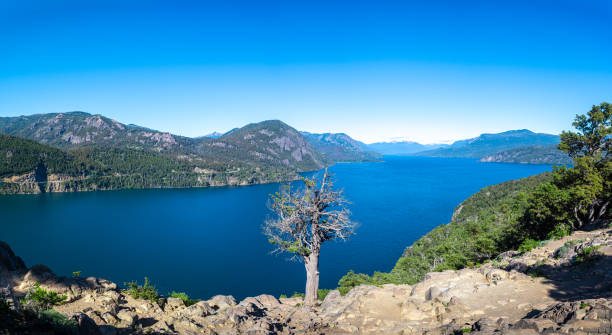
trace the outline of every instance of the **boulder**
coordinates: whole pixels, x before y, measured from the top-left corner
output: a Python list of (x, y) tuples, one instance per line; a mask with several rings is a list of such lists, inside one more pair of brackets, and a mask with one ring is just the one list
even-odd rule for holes
[(126, 309), (122, 309), (117, 313), (117, 317), (121, 322), (121, 323), (126, 325), (129, 327), (133, 327), (136, 323), (138, 319), (138, 315), (135, 313)]
[(187, 308), (186, 307), (183, 300), (181, 299), (172, 297), (168, 297), (165, 304), (164, 304), (163, 308), (165, 312), (171, 312), (181, 310), (185, 308)]
[(237, 305), (237, 303), (233, 296), (219, 295), (217, 295), (207, 301), (209, 305), (218, 309), (221, 310)]
[(20, 257), (16, 256), (8, 244), (4, 242), (0, 241), (0, 271), (4, 270), (11, 271), (22, 270), (26, 269), (25, 263), (23, 261)]
[(272, 307), (280, 305), (280, 301), (275, 297), (271, 295), (264, 294), (256, 297), (254, 298), (258, 301), (264, 306), (267, 307)]

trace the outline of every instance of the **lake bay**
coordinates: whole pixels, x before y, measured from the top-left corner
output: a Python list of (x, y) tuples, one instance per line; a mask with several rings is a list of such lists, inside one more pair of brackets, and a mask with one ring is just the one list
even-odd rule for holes
[[(262, 224), (270, 213), (266, 205), (270, 194), (279, 190), (279, 183), (254, 186), (189, 189), (158, 189), (0, 196), (0, 240), (7, 242), (28, 265), (45, 264), (57, 274), (70, 276), (73, 271), (82, 271), (82, 276), (104, 277), (119, 284), (133, 280), (141, 282), (146, 275), (163, 295), (171, 291), (184, 291), (193, 297), (205, 299), (216, 294), (232, 294), (238, 299), (265, 293), (276, 295), (304, 291), (305, 272), (301, 263), (287, 261), (285, 255), (270, 255), (272, 248), (261, 231)], [(344, 189), (346, 198), (352, 202), (353, 220), (359, 223), (356, 233), (348, 242), (330, 243), (323, 245), (320, 264), (321, 288), (335, 288), (338, 280), (351, 269), (357, 272), (390, 271), (405, 248), (434, 227), (449, 222), (454, 208), (462, 201), (484, 186), (549, 171), (551, 166), (534, 165), (482, 163), (468, 159), (386, 156), (384, 162), (333, 165), (330, 169), (337, 179), (337, 186)]]

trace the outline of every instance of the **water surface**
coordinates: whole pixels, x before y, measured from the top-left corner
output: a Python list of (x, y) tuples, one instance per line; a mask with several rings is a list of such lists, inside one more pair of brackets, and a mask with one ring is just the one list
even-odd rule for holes
[[(72, 271), (81, 270), (84, 276), (104, 277), (119, 283), (149, 277), (163, 295), (171, 291), (185, 291), (194, 297), (207, 298), (216, 294), (231, 294), (239, 298), (266, 293), (277, 295), (303, 291), (305, 275), (302, 263), (286, 262), (286, 257), (270, 255), (271, 247), (260, 229), (269, 212), (266, 206), (268, 195), (280, 189), (278, 184), (253, 186), (193, 189), (157, 189), (35, 195), (0, 196), (0, 240), (6, 241), (28, 265), (45, 264), (61, 275), (70, 275)], [(342, 243), (327, 243), (323, 246), (320, 267), (322, 289), (336, 287), (338, 279), (351, 269), (360, 272), (389, 271), (405, 248), (435, 226), (449, 222), (453, 210), (461, 201), (485, 186), (550, 170), (550, 166), (485, 163), (464, 159), (387, 156), (384, 162), (334, 165), (331, 169), (352, 205), (353, 219), (360, 224), (350, 241)]]

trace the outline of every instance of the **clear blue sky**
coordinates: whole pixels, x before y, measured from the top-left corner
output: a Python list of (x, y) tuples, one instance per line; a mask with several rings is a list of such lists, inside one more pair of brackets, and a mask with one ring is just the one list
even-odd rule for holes
[(427, 142), (447, 141), (511, 129), (525, 128), (554, 134), (568, 128), (575, 114), (586, 112), (592, 104), (612, 100), (612, 1), (535, 1), (264, 1), (57, 1), (0, 0), (0, 117), (77, 110), (106, 115), (125, 123), (132, 123), (187, 136), (197, 136), (267, 119), (280, 119), (301, 130), (316, 132), (344, 132), (366, 142), (401, 138)]

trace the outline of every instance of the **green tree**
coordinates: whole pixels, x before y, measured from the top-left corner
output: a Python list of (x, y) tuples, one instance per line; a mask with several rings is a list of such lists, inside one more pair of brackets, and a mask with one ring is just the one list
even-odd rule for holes
[(564, 231), (569, 231), (568, 224), (573, 229), (577, 229), (609, 217), (609, 206), (612, 199), (612, 163), (610, 159), (610, 149), (612, 142), (612, 106), (606, 102), (594, 107), (585, 115), (577, 115), (573, 124), (577, 131), (564, 131), (561, 135), (561, 141), (559, 149), (567, 152), (573, 159), (574, 167), (570, 168), (564, 167), (555, 168), (551, 182), (542, 185), (531, 195), (528, 208), (522, 220), (523, 231), (527, 236), (540, 239), (548, 237), (555, 232)]

